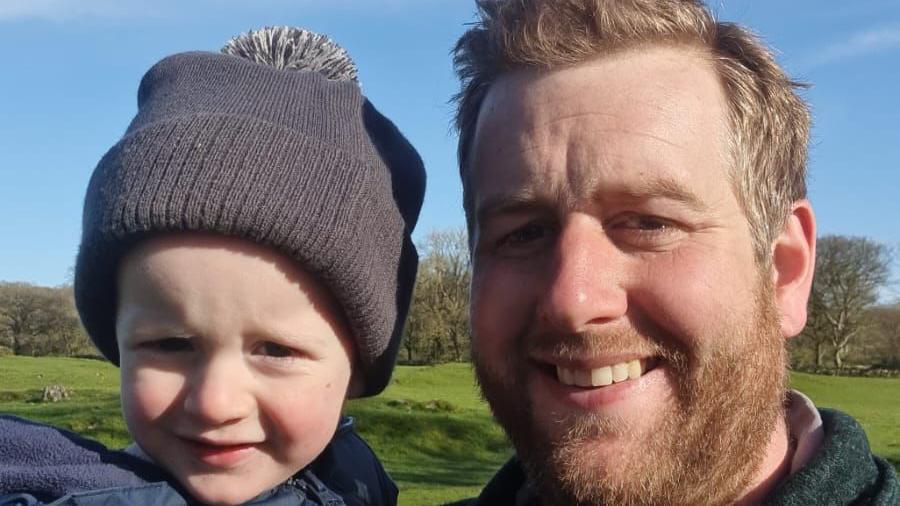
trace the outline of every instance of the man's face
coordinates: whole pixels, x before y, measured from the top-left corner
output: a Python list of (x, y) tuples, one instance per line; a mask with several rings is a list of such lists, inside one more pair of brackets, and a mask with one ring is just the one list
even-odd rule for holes
[(749, 227), (728, 178), (727, 105), (711, 63), (685, 49), (643, 48), (556, 71), (508, 74), (494, 83), (481, 109), (473, 153), (472, 184), (475, 217), (471, 320), (476, 371), (486, 397), (547, 502), (712, 503), (733, 499), (748, 483), (759, 464), (781, 409), (785, 365), (777, 312), (772, 304), (772, 278), (755, 263)]
[(329, 442), (337, 426), (351, 375), (352, 344), (335, 306), (325, 288), (278, 253), (235, 239), (181, 234), (148, 241), (129, 254), (120, 269), (117, 335), (121, 358), (121, 390), (125, 420), (139, 447), (177, 479), (196, 499), (209, 504), (235, 504), (244, 502), (284, 481), (312, 461)]

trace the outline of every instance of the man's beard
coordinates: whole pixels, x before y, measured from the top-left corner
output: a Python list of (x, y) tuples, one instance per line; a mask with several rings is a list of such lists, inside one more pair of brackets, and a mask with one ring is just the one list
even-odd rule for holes
[[(513, 345), (516, 354), (501, 369), (479, 357), (476, 345), (473, 354), (478, 380), (494, 414), (511, 439), (532, 483), (544, 504), (574, 505), (585, 504), (720, 504), (733, 502), (750, 484), (761, 463), (779, 417), (783, 417), (786, 365), (784, 345), (770, 284), (764, 281), (757, 291), (756, 311), (750, 321), (729, 323), (727, 335), (699, 336), (711, 344), (703, 356), (666, 336), (643, 337), (636, 334), (606, 336), (587, 334), (562, 337), (550, 346), (561, 356), (602, 351), (607, 347), (651, 352), (662, 358), (675, 390), (673, 412), (661, 413), (657, 425), (637, 438), (629, 420), (591, 413), (560, 416), (555, 428), (541, 427), (528, 394), (527, 349), (547, 348), (547, 344), (536, 344), (523, 335)], [(596, 447), (598, 439), (628, 439), (631, 444), (613, 461)]]

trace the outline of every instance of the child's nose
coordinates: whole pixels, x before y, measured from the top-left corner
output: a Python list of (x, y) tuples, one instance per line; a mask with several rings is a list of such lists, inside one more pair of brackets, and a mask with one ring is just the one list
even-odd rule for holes
[(205, 424), (220, 425), (238, 421), (251, 415), (254, 403), (250, 388), (250, 382), (243, 367), (225, 360), (210, 360), (190, 378), (184, 404), (185, 411)]

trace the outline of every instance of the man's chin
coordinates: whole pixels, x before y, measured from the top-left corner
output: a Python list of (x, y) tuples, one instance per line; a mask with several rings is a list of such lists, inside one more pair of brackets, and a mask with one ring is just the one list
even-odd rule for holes
[(635, 452), (633, 446), (618, 436), (601, 436), (594, 439), (553, 443), (538, 453), (545, 453), (542, 463), (533, 458), (528, 459), (526, 466), (528, 475), (532, 476), (546, 503), (575, 505), (604, 503), (617, 504), (633, 504), (644, 486), (642, 477), (652, 476), (647, 453)]
[(553, 421), (533, 420), (531, 429), (520, 427), (515, 434), (509, 433), (517, 452), (529, 475), (547, 504), (587, 504), (608, 503), (635, 504), (643, 489), (650, 488), (655, 475), (666, 463), (659, 461), (659, 447), (666, 445), (659, 438), (669, 427), (654, 427), (655, 416), (647, 416), (638, 423), (613, 416), (578, 413)]
[[(540, 491), (545, 504), (566, 504), (591, 503), (594, 496), (611, 497), (610, 492), (605, 489), (611, 486), (615, 491), (628, 490), (627, 484), (634, 481), (631, 470), (644, 468), (643, 459), (652, 458), (647, 454), (646, 441), (647, 427), (656, 416), (642, 416), (639, 423), (618, 414), (606, 414), (590, 411), (554, 396), (557, 392), (549, 392), (544, 379), (519, 375), (517, 387), (494, 379), (506, 376), (485, 377), (481, 370), (479, 380), (483, 392), (498, 422), (505, 430), (530, 478)], [(585, 484), (597, 484), (605, 490), (585, 489)], [(547, 491), (555, 491), (551, 498)]]

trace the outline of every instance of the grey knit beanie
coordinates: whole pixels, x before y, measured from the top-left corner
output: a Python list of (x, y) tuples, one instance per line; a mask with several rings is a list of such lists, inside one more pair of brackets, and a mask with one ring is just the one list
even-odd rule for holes
[(392, 370), (411, 297), (418, 259), (411, 237), (422, 203), (426, 175), (420, 157), (396, 127), (372, 106), (355, 81), (355, 68), (342, 50), (323, 37), (302, 30), (279, 28), (248, 33), (222, 50), (241, 56), (199, 52), (176, 54), (160, 61), (143, 76), (138, 92), (138, 112), (122, 138), (102, 158), (92, 174), (85, 199), (82, 239), (75, 267), (75, 300), (85, 328), (101, 352), (116, 365), (120, 362), (115, 333), (118, 264), (129, 248), (151, 235), (181, 231), (203, 231), (244, 238), (275, 249), (291, 257), (328, 287), (342, 308), (355, 339), (365, 396), (378, 394), (386, 386)]

